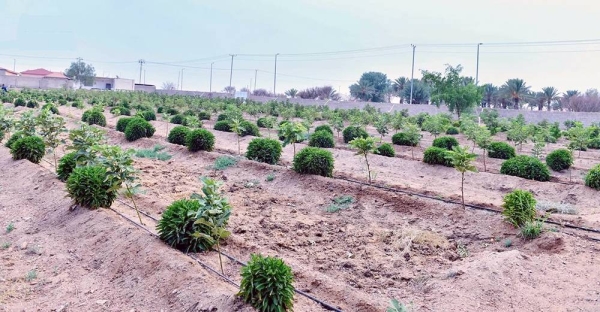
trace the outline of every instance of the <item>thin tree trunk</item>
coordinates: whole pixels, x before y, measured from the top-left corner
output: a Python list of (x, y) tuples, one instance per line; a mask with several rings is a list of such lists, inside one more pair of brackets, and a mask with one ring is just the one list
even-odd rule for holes
[(368, 181), (370, 185), (371, 183), (371, 175), (370, 168), (367, 157), (367, 154), (365, 154), (365, 159), (367, 167), (368, 175)]
[(461, 192), (462, 204), (463, 209), (467, 209), (465, 208), (464, 193), (464, 172), (460, 174), (462, 174), (461, 188)]
[(237, 135), (237, 139), (238, 151), (238, 155), (242, 155), (241, 154), (240, 142), (239, 135)]
[(486, 169), (486, 149), (483, 149), (483, 158), (484, 168), (484, 172), (488, 171)]
[(57, 170), (57, 166), (56, 153), (56, 148), (53, 148), (53, 155), (55, 167), (55, 170)]
[(140, 213), (136, 203), (134, 199), (134, 196), (129, 187), (130, 186), (126, 184), (127, 193), (131, 196), (131, 199), (135, 209), (141, 225), (145, 225), (144, 224), (141, 218), (141, 214)]
[(223, 275), (225, 275), (224, 272), (223, 266), (222, 257), (220, 249), (220, 234), (219, 237), (217, 239), (216, 243), (219, 256), (219, 259), (221, 271)]

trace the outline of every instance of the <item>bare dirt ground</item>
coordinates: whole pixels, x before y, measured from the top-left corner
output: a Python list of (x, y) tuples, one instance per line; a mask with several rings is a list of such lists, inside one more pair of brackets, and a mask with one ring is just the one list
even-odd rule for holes
[[(199, 176), (210, 176), (226, 181), (223, 190), (234, 206), (229, 227), (233, 234), (223, 247), (224, 251), (243, 261), (256, 252), (279, 256), (293, 267), (296, 287), (347, 311), (383, 311), (392, 297), (409, 304), (419, 311), (596, 311), (600, 309), (598, 286), (600, 279), (597, 255), (599, 244), (569, 235), (569, 231), (547, 232), (535, 241), (522, 240), (515, 229), (503, 222), (499, 215), (470, 210), (432, 200), (397, 194), (334, 179), (298, 175), (282, 166), (272, 166), (244, 160), (222, 172), (211, 168), (215, 159), (225, 153), (237, 152), (234, 134), (215, 131), (218, 152), (190, 154), (182, 147), (164, 142), (166, 128), (164, 122), (153, 122), (158, 129), (154, 137), (129, 143), (115, 130), (108, 131), (110, 143), (133, 148), (148, 148), (160, 143), (175, 157), (168, 161), (136, 159), (145, 192), (138, 200), (142, 209), (157, 218), (172, 201), (186, 197), (200, 189)], [(16, 229), (7, 234), (0, 234), (0, 242), (11, 241), (12, 247), (0, 250), (2, 257), (0, 291), (12, 296), (0, 297), (0, 302), (7, 311), (57, 309), (70, 298), (89, 297), (82, 309), (90, 310), (183, 311), (198, 301), (204, 309), (214, 307), (221, 311), (239, 311), (243, 306), (232, 298), (235, 289), (199, 267), (190, 263), (191, 259), (171, 249), (109, 211), (68, 210), (69, 200), (64, 198), (63, 185), (49, 173), (53, 166), (47, 163), (37, 166), (24, 161), (13, 162), (5, 148), (0, 148), (1, 224), (14, 222)], [(433, 167), (413, 160), (373, 156), (379, 172), (377, 180), (397, 187), (428, 190), (435, 194), (457, 196), (459, 190), (458, 177), (452, 168)], [(574, 188), (558, 192), (584, 192), (583, 186), (533, 182), (489, 173), (469, 175), (467, 194), (481, 192), (472, 202), (486, 203), (500, 198), (513, 185), (524, 185), (536, 190), (536, 197), (560, 198), (555, 194), (559, 187)], [(347, 149), (333, 149), (336, 160), (335, 175), (364, 179), (361, 162)], [(356, 200), (351, 206), (336, 213), (325, 212), (325, 208), (339, 195), (350, 195)], [(58, 285), (40, 281), (53, 275), (55, 265), (70, 273)], [(297, 296), (295, 311), (320, 311), (317, 305)], [(239, 282), (239, 265), (225, 260), (225, 274)], [(578, 208), (595, 201), (596, 192), (576, 194)], [(198, 255), (213, 267), (219, 267), (216, 252)], [(39, 275), (32, 285), (23, 279), (34, 263)], [(42, 254), (19, 249), (24, 242), (43, 246)], [(14, 296), (12, 289), (31, 289), (27, 298)], [(133, 218), (134, 212), (117, 202), (113, 207)], [(291, 147), (285, 147), (283, 164), (290, 163), (292, 156)], [(108, 125), (114, 127), (117, 118), (111, 117)], [(242, 139), (242, 150), (251, 138)], [(276, 178), (270, 182), (265, 179), (270, 173)], [(77, 110), (66, 113), (62, 114), (76, 116)], [(145, 218), (147, 225), (152, 228), (152, 220)], [(88, 292), (96, 286), (102, 291)], [(186, 292), (182, 296), (173, 289)]]

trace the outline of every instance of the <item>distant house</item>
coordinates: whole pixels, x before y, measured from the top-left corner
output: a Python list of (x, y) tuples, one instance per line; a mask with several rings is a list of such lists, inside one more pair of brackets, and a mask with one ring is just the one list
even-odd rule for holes
[(134, 79), (128, 79), (116, 77), (117, 78), (103, 77), (95, 77), (94, 82), (92, 86), (88, 86), (82, 87), (86, 89), (101, 90), (117, 90), (134, 91)]
[(0, 67), (0, 83), (12, 88), (51, 89), (72, 88), (73, 84), (72, 80), (64, 75), (62, 72), (54, 72), (41, 68), (32, 70), (28, 70), (18, 73)]
[(145, 92), (152, 93), (156, 92), (156, 87), (155, 85), (145, 84), (135, 84), (134, 90), (136, 91), (140, 91)]

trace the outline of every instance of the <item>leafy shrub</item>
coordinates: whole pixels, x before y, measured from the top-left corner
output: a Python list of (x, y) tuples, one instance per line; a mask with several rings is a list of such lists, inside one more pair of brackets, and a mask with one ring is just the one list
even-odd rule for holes
[(59, 105), (62, 106), (66, 105), (68, 103), (66, 99), (62, 98), (58, 100)]
[(417, 146), (418, 142), (418, 141), (411, 140), (409, 136), (406, 133), (400, 132), (395, 134), (392, 137), (392, 143), (396, 145), (407, 146)]
[(536, 201), (531, 193), (527, 191), (517, 189), (503, 197), (503, 210), (502, 214), (505, 216), (505, 220), (517, 227), (523, 226), (526, 222), (530, 222), (534, 220), (536, 216)]
[(85, 111), (83, 115), (82, 116), (82, 121), (87, 123), (90, 125), (98, 125), (104, 127), (106, 126), (106, 119), (101, 110), (97, 109), (90, 109), (92, 110)]
[(211, 114), (208, 112), (204, 111), (200, 111), (198, 114), (198, 118), (201, 120), (210, 120)]
[(538, 158), (524, 155), (520, 155), (507, 160), (502, 163), (500, 172), (503, 174), (539, 181), (549, 181), (550, 177), (549, 171), (546, 165), (541, 162)]
[(35, 108), (39, 107), (39, 103), (35, 100), (33, 99), (31, 99), (27, 102), (26, 106), (29, 108)]
[[(179, 115), (180, 113), (177, 109), (173, 108), (168, 108), (166, 109), (166, 113), (167, 113), (172, 116)], [(183, 115), (182, 118), (183, 120)]]
[(259, 137), (260, 135), (259, 129), (258, 126), (248, 121), (245, 120), (240, 122), (240, 127), (244, 129), (240, 134), (241, 137), (249, 135)]
[(200, 208), (200, 204), (197, 200), (189, 199), (182, 199), (174, 202), (166, 208), (162, 215), (162, 217), (158, 224), (157, 228), (159, 236), (163, 241), (170, 246), (180, 250), (194, 252), (204, 250), (202, 246), (197, 244), (198, 240), (193, 237), (194, 231), (195, 214)]
[(174, 124), (183, 124), (184, 120), (185, 120), (185, 116), (180, 114), (179, 114), (172, 116), (170, 122)]
[(117, 106), (119, 107), (115, 107), (111, 108), (110, 113), (115, 114), (118, 110), (119, 114), (119, 115), (130, 116), (131, 114), (131, 112), (129, 108), (122, 106)]
[(321, 126), (317, 126), (314, 130), (314, 132), (322, 131), (326, 131), (330, 133), (332, 135), (334, 134), (333, 131), (329, 125), (319, 125)]
[(363, 129), (360, 127), (354, 126), (350, 126), (346, 128), (345, 128), (342, 133), (343, 135), (344, 143), (348, 143), (356, 138), (365, 138), (369, 137), (368, 133)]
[(228, 115), (226, 114), (219, 114), (217, 118), (217, 122), (220, 121), (228, 121), (230, 119)]
[(534, 220), (536, 221), (528, 221), (524, 224), (522, 225), (521, 230), (521, 234), (525, 239), (529, 239), (530, 240), (539, 237), (543, 229), (543, 222), (538, 220)]
[(504, 142), (492, 142), (489, 147), (488, 150), (488, 157), (492, 158), (503, 159), (508, 159), (512, 158), (516, 156), (516, 153), (515, 148)]
[(228, 132), (232, 132), (231, 126), (229, 121), (217, 121), (214, 126), (214, 130)]
[(182, 114), (185, 116), (195, 116), (196, 114), (194, 110), (189, 109), (187, 110)]
[(117, 197), (117, 191), (112, 189), (112, 182), (107, 176), (105, 168), (98, 166), (86, 166), (75, 168), (68, 178), (66, 186), (67, 188), (68, 196), (72, 198), (76, 204), (93, 209), (103, 207), (109, 208)]
[(459, 130), (456, 127), (452, 126), (453, 127), (449, 127), (446, 131), (446, 134), (451, 135), (455, 135), (459, 134)]
[(569, 148), (569, 149), (581, 151), (587, 151), (587, 146), (585, 145), (581, 145), (576, 142), (572, 142), (574, 141), (570, 142), (568, 146)]
[(570, 168), (573, 163), (573, 156), (570, 150), (564, 149), (557, 149), (547, 155), (546, 159), (546, 163), (552, 170), (557, 171), (561, 171)]
[(62, 182), (66, 181), (76, 167), (76, 152), (72, 152), (65, 155), (60, 159), (58, 163), (57, 172), (58, 177)]
[(44, 110), (48, 109), (51, 113), (55, 114), (59, 114), (59, 110), (58, 109), (55, 105), (48, 103), (42, 107), (42, 110)]
[(395, 157), (395, 151), (392, 145), (388, 143), (383, 143), (376, 148), (374, 152), (376, 154), (388, 157)]
[(266, 122), (267, 118), (263, 117), (262, 117), (258, 119), (256, 123), (258, 127), (262, 128), (266, 128)]
[(325, 130), (321, 130), (319, 131), (315, 131), (310, 137), (308, 145), (312, 147), (329, 148), (333, 148), (334, 146), (334, 141), (333, 134), (330, 133)]
[(276, 140), (272, 139), (264, 138), (254, 138), (249, 144), (247, 149), (246, 156), (249, 159), (265, 163), (272, 164), (276, 164), (280, 158), (282, 151), (282, 147), (280, 142)]
[(125, 132), (125, 130), (128, 124), (133, 118), (127, 117), (123, 117), (118, 120), (116, 126), (116, 130), (120, 132)]
[(186, 139), (186, 145), (190, 152), (195, 152), (203, 150), (206, 151), (212, 151), (214, 148), (215, 138), (212, 133), (205, 129), (198, 129), (191, 131), (187, 134)]
[(591, 139), (588, 141), (588, 145), (587, 147), (591, 149), (600, 149), (600, 138), (593, 138), (595, 139)]
[(309, 174), (320, 175), (326, 177), (331, 177), (333, 172), (334, 164), (332, 153), (326, 150), (314, 147), (306, 147), (296, 154), (293, 160), (293, 168), (297, 173), (304, 174)]
[(186, 138), (188, 134), (192, 131), (188, 128), (184, 126), (176, 126), (170, 131), (167, 139), (169, 143), (171, 143), (185, 146), (186, 144)]
[(446, 149), (433, 146), (428, 148), (424, 151), (424, 155), (423, 160), (425, 163), (437, 165), (443, 165), (449, 167), (453, 167), (452, 163), (448, 158), (450, 152)]
[(19, 131), (17, 132), (16, 132), (9, 138), (5, 144), (5, 147), (10, 148), (11, 148), (12, 144), (18, 140), (22, 138), (27, 136), (26, 134), (20, 131)]
[(600, 190), (600, 164), (591, 168), (589, 172), (586, 174), (585, 179), (585, 185), (589, 187), (593, 188), (597, 190)]
[(233, 157), (229, 156), (219, 156), (215, 161), (212, 167), (213, 169), (218, 170), (224, 170), (228, 168), (237, 164), (237, 159)]
[(156, 113), (155, 115), (154, 111), (146, 110), (144, 111), (138, 112), (137, 115), (141, 117), (147, 121), (157, 120), (156, 119)]
[(443, 148), (448, 150), (452, 150), (452, 147), (456, 146), (460, 146), (457, 140), (453, 137), (449, 137), (445, 136), (447, 137), (441, 137), (434, 139), (432, 146), (434, 147)]
[(33, 163), (39, 163), (45, 154), (45, 145), (43, 139), (37, 136), (29, 136), (18, 139), (11, 146), (10, 151), (14, 160), (26, 159)]
[(259, 311), (263, 312), (280, 311), (282, 312), (293, 309), (293, 299), (294, 293), (292, 269), (280, 259), (272, 257), (265, 257), (253, 254), (247, 266), (243, 267), (241, 274), (242, 278), (239, 295), (246, 303), (250, 304)]
[(125, 131), (125, 136), (128, 141), (134, 141), (145, 137), (150, 138), (155, 133), (155, 129), (150, 123), (143, 119), (138, 117), (134, 117), (127, 124)]
[(26, 102), (23, 98), (19, 97), (15, 99), (14, 104), (15, 107), (22, 106), (26, 106), (27, 103)]

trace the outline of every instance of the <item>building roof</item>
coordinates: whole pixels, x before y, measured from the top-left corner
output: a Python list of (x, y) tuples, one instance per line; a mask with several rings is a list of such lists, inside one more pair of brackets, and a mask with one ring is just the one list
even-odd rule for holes
[(7, 69), (5, 68), (0, 67), (0, 70), (4, 70), (7, 74), (14, 75), (18, 75), (18, 73)]
[(66, 76), (62, 73), (58, 72), (53, 72), (49, 74), (44, 76), (44, 78), (55, 78), (70, 79), (70, 78)]
[(29, 75), (42, 76), (46, 76), (53, 73), (53, 72), (47, 70), (42, 68), (38, 68), (38, 69), (31, 70), (27, 70), (20, 73), (23, 75)]

